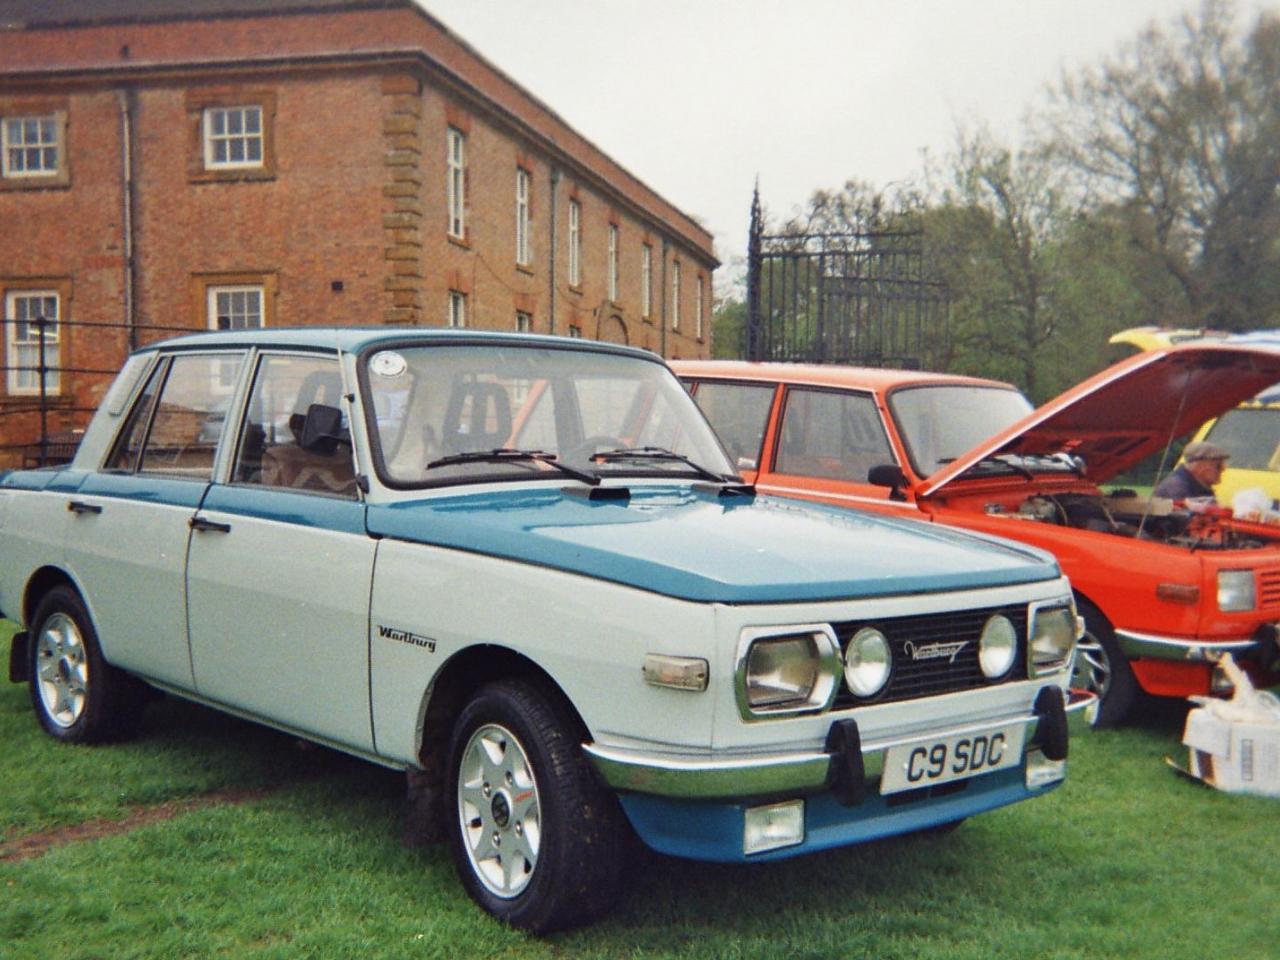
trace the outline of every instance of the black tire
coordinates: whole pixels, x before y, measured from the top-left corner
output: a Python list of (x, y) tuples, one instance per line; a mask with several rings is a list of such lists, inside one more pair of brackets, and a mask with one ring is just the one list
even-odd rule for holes
[(1089, 601), (1078, 597), (1077, 606), (1085, 624), (1085, 634), (1078, 645), (1071, 683), (1073, 687), (1086, 689), (1097, 694), (1100, 700), (1093, 715), (1092, 727), (1101, 729), (1118, 726), (1126, 720), (1141, 693), (1137, 680), (1115, 637), (1112, 626), (1106, 617)]
[(48, 735), (62, 742), (92, 744), (123, 738), (135, 732), (145, 700), (143, 684), (103, 660), (95, 629), (79, 594), (66, 585), (49, 590), (36, 609), (28, 647), (29, 663), (29, 693), (38, 722)]
[(482, 687), (461, 711), (451, 737), (446, 798), (447, 833), (457, 871), (468, 894), (487, 912), (514, 927), (541, 934), (585, 921), (614, 903), (626, 861), (628, 827), (616, 798), (599, 785), (582, 753), (573, 722), (556, 698), (524, 680), (503, 680)]

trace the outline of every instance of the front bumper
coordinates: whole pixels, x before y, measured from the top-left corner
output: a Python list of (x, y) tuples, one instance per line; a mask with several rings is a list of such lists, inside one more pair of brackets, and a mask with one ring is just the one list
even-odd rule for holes
[(878, 792), (887, 749), (905, 743), (972, 734), (1020, 723), (1024, 725), (1028, 753), (1034, 747), (1053, 760), (1066, 759), (1067, 727), (1080, 727), (1079, 720), (1096, 697), (1084, 691), (1071, 691), (1067, 700), (1056, 687), (1044, 687), (1031, 713), (993, 718), (982, 723), (932, 731), (907, 738), (860, 742), (853, 720), (836, 720), (823, 748), (782, 753), (695, 757), (629, 750), (588, 743), (582, 747), (609, 788), (622, 792), (685, 800), (737, 799), (782, 795), (800, 795), (835, 790), (841, 803), (851, 804)]
[(1265, 624), (1254, 636), (1239, 639), (1208, 641), (1137, 632), (1132, 630), (1116, 629), (1115, 634), (1124, 655), (1130, 659), (1152, 659), (1196, 663), (1214, 663), (1223, 653), (1230, 653), (1238, 660), (1244, 655), (1263, 649), (1269, 643), (1276, 644), (1276, 627), (1272, 624)]

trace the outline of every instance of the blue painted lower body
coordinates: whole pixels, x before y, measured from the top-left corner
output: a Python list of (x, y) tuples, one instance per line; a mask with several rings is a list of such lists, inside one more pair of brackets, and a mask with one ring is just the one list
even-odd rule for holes
[(760, 801), (689, 801), (637, 794), (620, 794), (621, 804), (641, 840), (657, 852), (692, 859), (721, 862), (752, 862), (787, 858), (916, 831), (954, 821), (1049, 792), (1062, 781), (1033, 789), (1027, 789), (1022, 766), (1010, 770), (972, 778), (956, 791), (917, 797), (871, 795), (855, 806), (842, 806), (830, 792), (805, 797), (805, 838), (800, 844), (748, 856), (743, 853), (744, 810)]

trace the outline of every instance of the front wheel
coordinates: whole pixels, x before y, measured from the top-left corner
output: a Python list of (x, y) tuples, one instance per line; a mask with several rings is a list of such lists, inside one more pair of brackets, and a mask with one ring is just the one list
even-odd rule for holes
[(1085, 689), (1098, 695), (1098, 702), (1092, 713), (1092, 726), (1096, 728), (1114, 727), (1122, 723), (1128, 716), (1140, 692), (1136, 678), (1115, 637), (1113, 628), (1105, 616), (1088, 601), (1080, 600), (1078, 605), (1085, 624), (1085, 634), (1078, 644), (1071, 683), (1072, 687)]
[(611, 904), (622, 876), (627, 826), (616, 799), (596, 784), (565, 709), (539, 688), (522, 680), (506, 680), (484, 686), (463, 708), (453, 732), (450, 751), (449, 794), (453, 799), (448, 836), (456, 868), (469, 895), (488, 912), (515, 927), (540, 933), (582, 922)]
[(66, 585), (53, 588), (41, 601), (32, 620), (34, 627), (29, 645), (30, 696), (39, 723), (52, 738), (73, 743), (97, 743), (121, 737), (133, 731), (144, 702), (138, 682), (107, 663), (102, 656), (94, 626), (80, 596)]

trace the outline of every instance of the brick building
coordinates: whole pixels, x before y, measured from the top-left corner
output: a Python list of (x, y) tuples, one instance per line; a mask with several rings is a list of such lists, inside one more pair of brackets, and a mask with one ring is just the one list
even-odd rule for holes
[(33, 408), (40, 392), (37, 316), (51, 319), (45, 334), (49, 432), (82, 425), (129, 348), (186, 328), (370, 323), (533, 331), (628, 342), (676, 358), (709, 354), (711, 275), (716, 265), (710, 233), (633, 176), (410, 0), (0, 0), (0, 291), (4, 304), (4, 377), (0, 385), (0, 448), (33, 439), (41, 430)]

